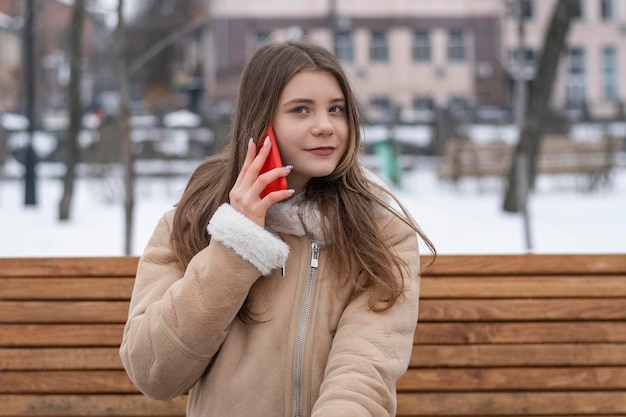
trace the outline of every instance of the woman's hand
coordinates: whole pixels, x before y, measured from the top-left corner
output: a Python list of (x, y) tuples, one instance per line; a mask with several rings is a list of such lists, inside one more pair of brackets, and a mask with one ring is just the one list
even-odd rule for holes
[(268, 136), (266, 137), (258, 154), (256, 152), (256, 146), (251, 138), (250, 139), (246, 156), (244, 163), (235, 183), (229, 194), (230, 205), (235, 209), (262, 227), (265, 225), (265, 218), (267, 211), (274, 203), (287, 199), (293, 194), (294, 190), (290, 189), (272, 192), (263, 198), (260, 195), (267, 185), (279, 177), (286, 177), (290, 172), (292, 168), (291, 166), (276, 168), (263, 174), (259, 175), (261, 169), (270, 152), (271, 143)]

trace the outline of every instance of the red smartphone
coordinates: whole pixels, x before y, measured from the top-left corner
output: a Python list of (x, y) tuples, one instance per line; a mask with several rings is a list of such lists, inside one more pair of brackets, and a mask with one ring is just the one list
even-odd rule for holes
[[(269, 136), (271, 144), (270, 152), (261, 169), (260, 174), (267, 172), (275, 168), (284, 166), (281, 159), (278, 146), (272, 126), (269, 125), (258, 147), (258, 152), (262, 148), (265, 138)], [(286, 177), (280, 177), (268, 185), (261, 194), (261, 198), (272, 192), (287, 189), (287, 184)]]

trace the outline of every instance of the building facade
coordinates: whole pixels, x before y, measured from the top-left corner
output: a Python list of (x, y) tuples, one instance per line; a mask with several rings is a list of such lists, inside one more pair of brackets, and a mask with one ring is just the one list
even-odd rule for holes
[[(621, 75), (626, 67), (626, 0), (570, 0), (577, 3), (577, 10), (568, 35), (566, 47), (560, 63), (557, 81), (554, 87), (553, 102), (555, 107), (567, 110), (574, 118), (587, 117), (595, 119), (613, 119), (623, 117), (623, 106), (626, 99), (626, 79)], [(528, 63), (525, 73), (528, 78), (534, 78), (534, 69), (539, 59), (545, 31), (548, 25), (556, 0), (530, 0), (525, 21), (525, 46)], [(503, 56), (507, 56), (508, 66), (513, 74), (517, 74), (517, 66), (514, 58), (519, 44), (515, 21), (505, 16), (503, 20)]]
[[(206, 38), (205, 75), (206, 94), (210, 104), (226, 113), (232, 108), (238, 77), (249, 53), (268, 39), (308, 37), (322, 43), (337, 54), (352, 81), (366, 115), (371, 120), (427, 121), (435, 108), (444, 109), (459, 118), (475, 118), (481, 109), (499, 109), (510, 116), (514, 99), (514, 82), (518, 74), (515, 53), (519, 44), (517, 25), (510, 12), (512, 0), (214, 0), (208, 7), (214, 23)], [(591, 117), (617, 117), (626, 97), (626, 85), (618, 76), (626, 66), (626, 0), (572, 0), (580, 3), (578, 15), (572, 24), (553, 95), (554, 107), (575, 111), (583, 109)], [(524, 42), (528, 67), (523, 76), (532, 79), (547, 26), (556, 0), (529, 0), (526, 11)]]

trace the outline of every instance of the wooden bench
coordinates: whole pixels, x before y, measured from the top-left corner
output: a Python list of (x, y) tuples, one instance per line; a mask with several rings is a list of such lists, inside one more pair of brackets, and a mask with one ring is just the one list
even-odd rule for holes
[[(398, 383), (398, 416), (626, 416), (626, 255), (554, 255), (442, 256), (423, 278), (420, 317), (409, 371)], [(185, 397), (168, 402), (157, 402), (142, 396), (127, 378), (117, 354), (138, 259), (134, 256), (114, 258), (36, 258), (0, 259), (0, 417), (55, 416), (61, 417), (94, 416), (185, 416)]]
[[(619, 142), (615, 139), (606, 139), (590, 142), (577, 142), (564, 137), (552, 137), (548, 136), (542, 140), (537, 163), (537, 174), (542, 175), (573, 175), (580, 176), (586, 180), (585, 188), (593, 189), (602, 184), (607, 182), (609, 175), (615, 164), (615, 154), (619, 148)], [(508, 143), (502, 142), (476, 143), (466, 139), (450, 141), (446, 147), (444, 158), (438, 168), (439, 179), (456, 182), (464, 178), (471, 178), (480, 179), (488, 177), (505, 177), (509, 174), (514, 146)]]

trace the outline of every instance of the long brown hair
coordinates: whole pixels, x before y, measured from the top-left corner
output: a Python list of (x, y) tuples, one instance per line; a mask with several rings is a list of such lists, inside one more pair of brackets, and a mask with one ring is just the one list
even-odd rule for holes
[[(172, 236), (174, 254), (180, 266), (184, 269), (194, 255), (208, 245), (210, 238), (206, 230), (209, 221), (219, 206), (228, 201), (228, 195), (235, 182), (245, 158), (249, 137), (259, 141), (277, 106), (280, 94), (287, 83), (295, 74), (303, 70), (326, 71), (338, 81), (345, 98), (349, 136), (347, 149), (333, 173), (326, 177), (311, 179), (304, 192), (304, 198), (317, 204), (321, 213), (323, 233), (329, 249), (331, 262), (337, 271), (347, 271), (339, 285), (351, 282), (361, 291), (370, 291), (370, 308), (379, 311), (389, 308), (402, 293), (404, 280), (399, 280), (394, 272), (400, 270), (404, 277), (405, 264), (393, 250), (385, 246), (382, 227), (379, 222), (381, 208), (388, 210), (414, 229), (434, 256), (435, 248), (401, 204), (385, 189), (369, 179), (358, 160), (358, 155), (361, 149), (360, 120), (355, 97), (344, 72), (335, 56), (323, 47), (307, 41), (290, 41), (264, 45), (256, 50), (248, 62), (241, 77), (236, 110), (230, 133), (230, 143), (223, 152), (208, 159), (196, 168), (190, 179), (175, 212)], [(392, 206), (392, 201), (400, 207), (399, 211)]]

